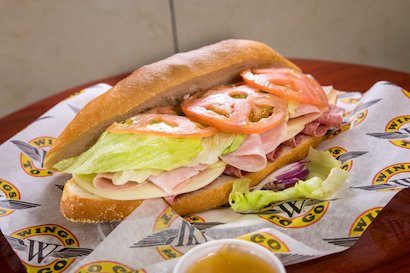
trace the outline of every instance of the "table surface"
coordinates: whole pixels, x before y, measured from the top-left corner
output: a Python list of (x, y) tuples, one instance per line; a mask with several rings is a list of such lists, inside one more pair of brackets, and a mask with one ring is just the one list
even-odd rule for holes
[[(347, 250), (320, 258), (286, 267), (288, 273), (307, 272), (410, 272), (410, 188), (401, 191), (394, 197), (365, 231), (357, 242)], [(292, 59), (306, 73), (312, 74), (323, 85), (333, 85), (335, 89), (350, 91), (367, 91), (376, 81), (383, 80), (392, 82), (410, 91), (410, 74), (396, 71), (373, 67), (343, 63), (313, 60)], [(27, 106), (0, 119), (0, 143), (2, 143), (24, 128), (49, 109), (68, 96), (77, 92), (86, 87), (102, 82), (113, 85), (129, 74), (123, 74), (95, 81), (67, 90)], [(0, 267), (3, 272), (25, 272), (14, 253), (8, 246), (0, 232)]]

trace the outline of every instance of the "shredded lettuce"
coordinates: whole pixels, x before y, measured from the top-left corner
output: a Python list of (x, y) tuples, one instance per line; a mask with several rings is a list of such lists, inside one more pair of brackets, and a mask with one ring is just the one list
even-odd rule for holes
[[(206, 138), (175, 138), (160, 136), (132, 134), (119, 134), (104, 132), (95, 145), (81, 155), (61, 161), (54, 166), (58, 171), (75, 174), (85, 174), (109, 172), (119, 172), (131, 170), (138, 170), (147, 169), (165, 171), (172, 170), (184, 166), (192, 166), (198, 164), (212, 164), (216, 162), (221, 154), (227, 150), (233, 150), (238, 148), (244, 137), (240, 135), (222, 133), (218, 133), (213, 136)], [(118, 178), (120, 181), (131, 175), (139, 175), (131, 172), (131, 173), (120, 174)]]
[[(225, 155), (233, 152), (237, 150), (245, 139), (246, 137), (246, 135), (234, 135), (234, 138), (230, 145), (223, 150), (222, 155)], [(219, 134), (222, 135), (222, 133)], [(223, 135), (228, 135), (226, 134), (225, 134)]]
[(280, 191), (258, 190), (251, 192), (249, 190), (249, 179), (239, 179), (234, 182), (232, 191), (229, 197), (229, 202), (233, 210), (237, 212), (257, 212), (268, 205), (272, 203), (289, 200), (298, 199), (318, 199), (322, 200), (330, 198), (333, 194), (341, 188), (348, 177), (348, 172), (340, 168), (340, 162), (333, 158), (329, 152), (321, 152), (311, 148), (306, 159), (310, 162), (308, 167), (310, 172), (309, 175), (305, 181), (301, 180), (296, 183), (293, 187)]

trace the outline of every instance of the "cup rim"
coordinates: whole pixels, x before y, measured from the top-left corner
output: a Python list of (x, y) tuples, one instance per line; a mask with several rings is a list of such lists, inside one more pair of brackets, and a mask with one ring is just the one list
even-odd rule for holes
[(178, 261), (172, 272), (175, 273), (180, 273), (181, 268), (188, 259), (190, 259), (191, 255), (196, 252), (201, 251), (206, 248), (219, 245), (232, 244), (243, 246), (251, 248), (257, 252), (262, 252), (263, 255), (260, 255), (260, 257), (267, 257), (269, 258), (264, 260), (272, 260), (278, 269), (278, 273), (286, 273), (285, 267), (278, 257), (275, 254), (264, 247), (256, 243), (244, 240), (232, 238), (233, 239), (222, 239), (209, 241), (196, 246), (187, 251)]

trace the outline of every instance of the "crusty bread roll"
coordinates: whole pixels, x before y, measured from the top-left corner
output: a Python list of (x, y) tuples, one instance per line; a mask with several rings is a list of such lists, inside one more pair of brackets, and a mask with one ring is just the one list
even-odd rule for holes
[[(158, 62), (139, 68), (129, 76), (121, 81), (107, 92), (88, 103), (77, 115), (61, 134), (45, 158), (45, 167), (53, 171), (53, 166), (60, 161), (80, 154), (92, 146), (98, 138), (112, 123), (121, 121), (153, 107), (178, 103), (185, 95), (205, 90), (220, 85), (234, 82), (239, 79), (239, 72), (248, 68), (275, 67), (287, 67), (301, 71), (298, 67), (267, 46), (258, 42), (246, 40), (228, 40), (185, 53), (177, 54)], [(61, 201), (61, 212), (68, 220), (80, 222), (102, 222), (122, 220), (144, 201), (143, 200), (127, 201), (112, 200), (99, 197), (84, 190), (72, 179), (66, 183)], [(171, 205), (178, 214), (184, 215), (210, 209), (226, 204), (235, 178), (223, 175), (211, 184), (200, 190), (178, 196)], [(252, 186), (256, 184), (273, 171), (287, 164), (301, 159), (305, 157), (310, 146), (315, 146), (320, 142), (320, 138), (308, 137), (300, 145), (282, 154), (262, 171), (246, 175), (252, 182)]]
[(300, 71), (297, 66), (266, 45), (258, 42), (246, 40), (226, 40), (221, 42), (195, 50), (184, 53), (176, 54), (164, 60), (139, 68), (130, 75), (115, 85), (112, 89), (88, 103), (77, 115), (61, 134), (45, 158), (44, 166), (50, 170), (59, 161), (81, 154), (94, 144), (103, 131), (113, 123), (124, 120), (152, 107), (163, 105), (172, 104), (181, 99), (185, 94), (189, 94), (223, 84), (232, 82), (239, 77), (239, 72), (247, 68), (272, 67), (289, 67)]

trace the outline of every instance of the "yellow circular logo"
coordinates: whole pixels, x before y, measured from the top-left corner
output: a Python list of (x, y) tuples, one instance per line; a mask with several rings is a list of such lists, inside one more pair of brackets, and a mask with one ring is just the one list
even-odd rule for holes
[(206, 221), (203, 218), (197, 215), (189, 215), (184, 217), (185, 220), (191, 223), (203, 223)]
[[(327, 151), (329, 151), (333, 157), (337, 158), (346, 153), (347, 153), (347, 150), (341, 147), (339, 147), (335, 146), (337, 147), (332, 147), (327, 149)], [(345, 162), (341, 165), (341, 168), (347, 171), (350, 171), (353, 165), (353, 161), (351, 160), (349, 160)]]
[(270, 233), (266, 232), (256, 232), (248, 234), (238, 237), (238, 239), (244, 240), (256, 243), (256, 244), (260, 245), (273, 252), (289, 252), (289, 249), (283, 241), (282, 241), (277, 237)]
[(368, 110), (366, 109), (360, 111), (353, 116), (351, 117), (350, 126), (353, 127), (357, 126), (358, 125), (363, 122), (363, 120), (367, 117), (368, 113)]
[(345, 123), (343, 124), (342, 124), (341, 128), (335, 129), (337, 130), (328, 131), (325, 136), (326, 139), (331, 139), (344, 132), (350, 129), (351, 126), (350, 123)]
[[(5, 198), (9, 200), (20, 200), (21, 196), (19, 190), (11, 183), (3, 179), (0, 179), (0, 191)], [(6, 207), (2, 207), (0, 202), (0, 217), (3, 217), (9, 215), (14, 212), (14, 209), (11, 209)]]
[(130, 267), (121, 263), (116, 262), (112, 261), (97, 261), (84, 265), (77, 270), (76, 273), (145, 273), (146, 271), (142, 269), (136, 270), (134, 270)]
[[(174, 220), (178, 218), (178, 214), (175, 213), (171, 207), (167, 207), (158, 217), (155, 223), (153, 231), (155, 232), (160, 231), (169, 227)], [(155, 247), (163, 259), (167, 260), (182, 256), (184, 254), (183, 253), (179, 251), (174, 247), (170, 245), (164, 245), (160, 246)]]
[(350, 104), (355, 104), (359, 102), (360, 100), (360, 98), (354, 97), (345, 97), (347, 98), (343, 98), (339, 100), (343, 102), (343, 103)]
[(43, 168), (43, 162), (48, 149), (53, 145), (56, 138), (45, 136), (33, 139), (27, 143), (20, 141), (11, 141), (21, 150), (20, 161), (21, 165), (23, 169), (27, 174), (32, 176), (39, 177), (51, 176), (53, 173)]
[(349, 236), (352, 237), (357, 237), (361, 235), (374, 219), (380, 212), (381, 211), (383, 207), (378, 207), (367, 210), (359, 215), (354, 221), (349, 231)]
[(387, 184), (391, 184), (392, 188), (392, 190), (397, 190), (394, 188), (395, 184), (398, 188), (399, 187), (403, 185), (407, 185), (409, 180), (410, 180), (409, 176), (410, 172), (410, 162), (406, 162), (402, 163), (398, 163), (390, 165), (377, 172), (373, 178), (372, 183), (374, 185)]
[(23, 250), (24, 255), (28, 255), (21, 260), (29, 273), (58, 272), (62, 272), (65, 270), (72, 264), (75, 259), (72, 252), (76, 252), (74, 256), (78, 256), (78, 252), (85, 249), (79, 249), (79, 243), (76, 237), (67, 229), (61, 226), (53, 224), (46, 224), (21, 229), (9, 234), (20, 248), (16, 249), (12, 242), (12, 246), (17, 250)]
[(328, 209), (329, 205), (329, 201), (311, 200), (298, 200), (292, 201), (285, 202), (278, 204), (272, 205), (271, 209), (275, 213), (269, 213), (259, 214), (259, 217), (268, 221), (276, 225), (281, 227), (292, 228), (303, 228), (311, 225), (318, 222), (321, 219)]
[[(385, 128), (385, 132), (389, 133), (393, 133), (397, 132), (399, 133), (403, 133), (406, 135), (410, 135), (410, 115), (404, 115), (395, 118), (389, 121)], [(397, 139), (389, 140), (390, 142), (396, 146), (403, 148), (410, 149), (410, 138), (409, 140), (402, 138), (404, 139)]]

